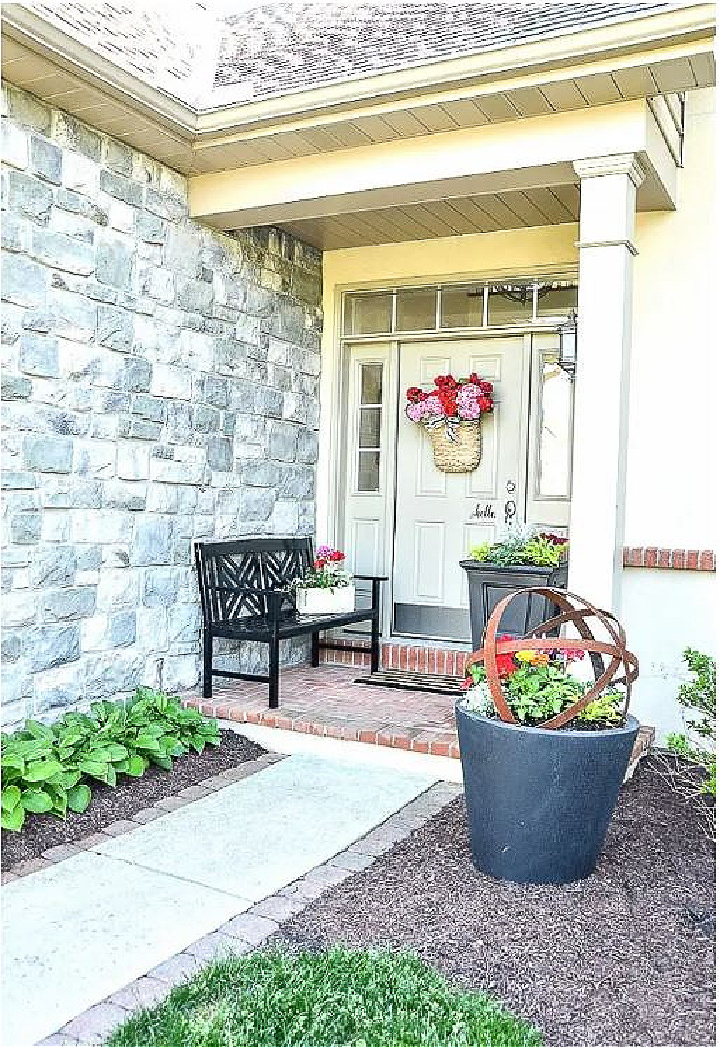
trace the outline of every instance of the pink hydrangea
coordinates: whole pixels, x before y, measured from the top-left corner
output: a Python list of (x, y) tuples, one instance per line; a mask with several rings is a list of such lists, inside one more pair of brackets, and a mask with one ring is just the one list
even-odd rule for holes
[(458, 414), (460, 418), (467, 420), (480, 418), (482, 412), (480, 401), (482, 393), (477, 385), (469, 383), (461, 386), (457, 394)]
[(424, 402), (427, 408), (426, 414), (429, 416), (433, 415), (440, 416), (444, 414), (443, 407), (440, 398), (435, 394), (431, 394)]
[(427, 401), (421, 401), (414, 403), (408, 403), (406, 410), (406, 414), (409, 419), (414, 422), (421, 422), (426, 416), (428, 414)]

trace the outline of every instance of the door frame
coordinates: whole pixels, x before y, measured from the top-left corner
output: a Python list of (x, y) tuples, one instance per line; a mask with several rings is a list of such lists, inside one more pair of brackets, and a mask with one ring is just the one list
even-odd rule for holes
[[(386, 476), (388, 485), (385, 518), (382, 529), (387, 562), (383, 569), (389, 579), (385, 586), (382, 603), (383, 638), (400, 637), (423, 639), (396, 632), (394, 620), (394, 572), (396, 559), (397, 527), (397, 503), (398, 433), (402, 403), (400, 384), (400, 352), (402, 346), (432, 342), (453, 341), (483, 342), (514, 336), (522, 337), (522, 347), (519, 433), (520, 459), (518, 463), (518, 486), (524, 514), (526, 510), (530, 443), (530, 416), (533, 354), (532, 343), (535, 332), (548, 331), (547, 327), (525, 327), (512, 327), (432, 334), (427, 333), (388, 337), (347, 338), (343, 339), (341, 417), (347, 418), (349, 410), (350, 366), (353, 348), (375, 344), (388, 347), (388, 389), (394, 392), (395, 408), (390, 408), (384, 427), (387, 443)], [(343, 429), (339, 444), (335, 530), (341, 545), (347, 532), (346, 506), (349, 463), (349, 429), (346, 425)]]

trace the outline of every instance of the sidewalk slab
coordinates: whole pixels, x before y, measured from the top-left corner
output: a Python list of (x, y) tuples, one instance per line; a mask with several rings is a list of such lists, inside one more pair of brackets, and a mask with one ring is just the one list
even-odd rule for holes
[(5, 886), (3, 893), (2, 918), (2, 954), (3, 958), (1, 1044), (28, 1047), (57, 1030), (72, 1018), (249, 907), (252, 902), (180, 879), (87, 851)]
[(214, 793), (125, 835), (97, 845), (95, 852), (160, 872), (179, 875), (197, 884), (255, 901), (263, 899), (338, 853), (415, 798), (437, 780), (436, 775), (328, 760), (316, 756), (295, 754), (246, 780)]

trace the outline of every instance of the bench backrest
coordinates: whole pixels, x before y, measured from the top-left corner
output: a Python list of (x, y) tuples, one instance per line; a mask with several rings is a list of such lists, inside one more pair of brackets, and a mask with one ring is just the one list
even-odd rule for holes
[[(268, 599), (260, 590), (286, 590), (294, 579), (301, 577), (313, 562), (313, 546), (311, 538), (289, 538), (251, 538), (217, 542), (195, 542), (195, 552), (203, 616), (206, 622), (216, 624), (249, 615), (259, 615), (265, 617), (268, 613)], [(294, 600), (290, 599), (284, 609), (290, 611), (294, 606)]]

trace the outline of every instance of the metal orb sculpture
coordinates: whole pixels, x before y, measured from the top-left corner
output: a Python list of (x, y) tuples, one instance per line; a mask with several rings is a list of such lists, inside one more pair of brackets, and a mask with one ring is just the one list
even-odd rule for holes
[[(512, 592), (496, 605), (488, 622), (483, 648), (468, 659), (467, 666), (475, 662), (484, 663), (489, 691), (500, 718), (509, 724), (518, 724), (504, 696), (497, 661), (498, 655), (508, 655), (524, 650), (554, 651), (581, 650), (588, 652), (595, 678), (595, 684), (572, 706), (537, 726), (546, 729), (556, 729), (564, 726), (607, 688), (616, 685), (625, 688), (624, 717), (627, 713), (632, 685), (638, 677), (638, 658), (627, 649), (625, 631), (613, 613), (596, 608), (583, 598), (560, 589), (532, 587)], [(497, 631), (504, 612), (510, 603), (519, 597), (532, 598), (534, 594), (543, 597), (559, 609), (559, 613), (544, 621), (520, 638), (497, 638)], [(547, 635), (565, 624), (573, 624), (580, 638), (569, 638)], [(604, 628), (611, 642), (596, 639), (589, 625), (591, 619)]]

